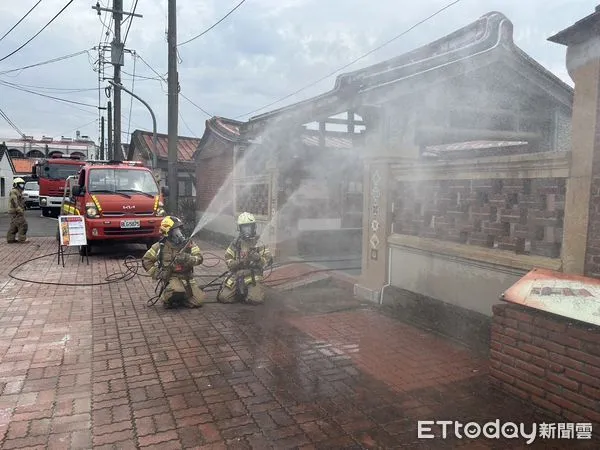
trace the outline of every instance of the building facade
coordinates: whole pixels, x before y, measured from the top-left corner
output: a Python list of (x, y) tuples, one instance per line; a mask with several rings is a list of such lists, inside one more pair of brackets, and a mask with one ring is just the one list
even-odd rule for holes
[(25, 158), (38, 159), (54, 155), (52, 154), (69, 155), (76, 155), (83, 159), (97, 159), (98, 146), (87, 136), (82, 136), (78, 131), (76, 137), (72, 138), (63, 136), (56, 138), (45, 136), (37, 139), (32, 136), (25, 136), (22, 138), (8, 138), (6, 139), (0, 138), (6, 145), (12, 158)]

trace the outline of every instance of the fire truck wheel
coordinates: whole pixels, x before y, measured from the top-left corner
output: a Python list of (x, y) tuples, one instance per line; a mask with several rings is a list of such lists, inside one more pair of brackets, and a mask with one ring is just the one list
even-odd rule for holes
[(45, 217), (49, 217), (51, 215), (50, 210), (49, 208), (42, 208), (42, 215)]

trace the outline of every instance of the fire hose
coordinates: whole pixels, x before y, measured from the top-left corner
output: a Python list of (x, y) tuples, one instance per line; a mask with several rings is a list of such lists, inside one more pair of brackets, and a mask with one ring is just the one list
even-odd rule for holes
[[(124, 271), (111, 273), (102, 281), (97, 282), (75, 283), (44, 281), (20, 277), (14, 273), (29, 263), (46, 258), (55, 257), (59, 252), (53, 252), (28, 259), (18, 264), (11, 269), (8, 275), (11, 279), (34, 284), (61, 286), (82, 287), (99, 286), (128, 281), (138, 276), (143, 277), (150, 277), (150, 275), (139, 272), (142, 259), (128, 254), (123, 261)], [(353, 270), (360, 269), (360, 267), (339, 267), (341, 268), (321, 269), (317, 269), (305, 272), (300, 275), (290, 276), (276, 279), (273, 285), (265, 283), (268, 287), (276, 287), (296, 279), (315, 273), (344, 270)], [(263, 283), (273, 274), (273, 269), (287, 265), (302, 263), (319, 263), (353, 261), (353, 259), (348, 258), (344, 259), (325, 259), (292, 261), (282, 262), (268, 266), (269, 273), (263, 277)], [(195, 277), (199, 278), (214, 277), (206, 284), (199, 286), (200, 289), (206, 292), (217, 291), (222, 287), (222, 283), (216, 283), (232, 272), (228, 270), (220, 274), (204, 274)], [(210, 257), (204, 259), (202, 266), (209, 268), (217, 266), (224, 259), (210, 252), (203, 252), (203, 255)], [(160, 293), (148, 300), (147, 304), (150, 306), (156, 303), (167, 284), (159, 281), (154, 291)], [(207, 259), (218, 261), (210, 266), (206, 264)], [(66, 256), (74, 255), (79, 256), (78, 252), (63, 254)]]

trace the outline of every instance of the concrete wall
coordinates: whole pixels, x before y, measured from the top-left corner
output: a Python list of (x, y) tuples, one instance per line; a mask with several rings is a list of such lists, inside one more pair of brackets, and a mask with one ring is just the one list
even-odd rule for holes
[(9, 195), (12, 188), (13, 178), (14, 176), (10, 165), (9, 158), (8, 154), (5, 154), (0, 161), (0, 178), (4, 178), (4, 196), (0, 196), (0, 212), (8, 212), (8, 205)]
[(391, 284), (396, 287), (492, 317), (492, 306), (498, 302), (499, 295), (522, 277), (527, 271), (502, 267), (492, 264), (480, 262), (442, 254), (437, 254), (423, 250), (406, 247), (391, 245)]

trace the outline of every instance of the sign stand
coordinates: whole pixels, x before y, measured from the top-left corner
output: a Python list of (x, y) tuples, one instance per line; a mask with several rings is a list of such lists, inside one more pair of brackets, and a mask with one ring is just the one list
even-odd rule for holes
[(64, 247), (80, 247), (81, 262), (83, 262), (84, 256), (88, 265), (89, 265), (89, 256), (84, 216), (79, 215), (60, 215), (58, 218), (59, 233), (58, 252), (58, 259), (57, 264), (61, 263), (64, 268)]

